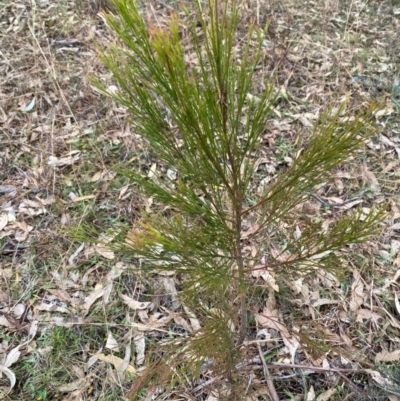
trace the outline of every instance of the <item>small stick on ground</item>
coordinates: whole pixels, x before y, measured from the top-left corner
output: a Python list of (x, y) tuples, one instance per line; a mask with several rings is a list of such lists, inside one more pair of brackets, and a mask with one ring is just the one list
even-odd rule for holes
[(266, 381), (270, 394), (271, 397), (273, 401), (279, 401), (279, 397), (277, 393), (267, 365), (265, 361), (263, 353), (261, 347), (259, 343), (257, 343), (258, 348), (261, 360), (262, 361), (264, 374)]
[(366, 372), (366, 370), (364, 369), (353, 369), (331, 368), (327, 368), (296, 364), (280, 363), (272, 363), (274, 362), (266, 364), (266, 365), (271, 368), (283, 368), (298, 369), (302, 369), (318, 371), (324, 372), (324, 371), (337, 373), (338, 372)]

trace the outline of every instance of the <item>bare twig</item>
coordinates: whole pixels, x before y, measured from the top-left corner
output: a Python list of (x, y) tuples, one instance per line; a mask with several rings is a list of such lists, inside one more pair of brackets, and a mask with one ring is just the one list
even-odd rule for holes
[(300, 369), (304, 369), (318, 371), (324, 372), (324, 371), (336, 373), (341, 372), (365, 372), (365, 370), (363, 369), (352, 369), (330, 368), (325, 368), (312, 366), (304, 365), (293, 364), (281, 363), (268, 363), (267, 366), (271, 368), (283, 368)]
[(271, 397), (273, 401), (279, 401), (279, 397), (276, 391), (273, 381), (269, 372), (268, 366), (265, 361), (263, 353), (261, 347), (259, 343), (257, 343), (258, 351), (259, 349), (260, 358), (262, 362), (263, 366), (264, 375), (270, 394)]
[(194, 392), (198, 392), (204, 388), (210, 385), (217, 380), (221, 378), (222, 377), (217, 377), (210, 379), (199, 385), (195, 387), (192, 391)]

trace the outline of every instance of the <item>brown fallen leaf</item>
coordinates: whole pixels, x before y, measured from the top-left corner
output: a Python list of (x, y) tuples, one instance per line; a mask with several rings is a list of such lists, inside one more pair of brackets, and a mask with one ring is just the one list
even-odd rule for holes
[(126, 304), (127, 304), (129, 308), (136, 310), (142, 310), (150, 308), (150, 306), (153, 304), (150, 302), (140, 302), (133, 299), (123, 294), (121, 294), (121, 297)]
[(71, 200), (73, 201), (71, 202), (76, 203), (87, 200), (94, 199), (96, 198), (96, 195), (85, 195), (87, 196), (75, 197)]
[(0, 326), (8, 327), (10, 327), (8, 328), (13, 327), (13, 324), (8, 320), (4, 314), (1, 314), (0, 317)]
[(144, 335), (141, 333), (135, 337), (134, 341), (135, 345), (136, 357), (136, 363), (137, 365), (141, 365), (144, 363), (145, 359), (145, 347), (146, 343)]
[(85, 387), (86, 382), (86, 378), (82, 378), (64, 385), (60, 386), (59, 385), (56, 389), (60, 392), (63, 393), (67, 393), (75, 391)]
[(294, 357), (299, 346), (300, 345), (297, 339), (290, 335), (289, 331), (286, 327), (281, 321), (279, 313), (276, 307), (276, 302), (274, 292), (273, 290), (270, 290), (268, 300), (266, 305), (264, 308), (262, 313), (256, 313), (254, 316), (257, 322), (264, 328), (270, 329), (274, 329), (280, 332), (283, 341), (289, 352), (291, 356), (291, 363), (294, 363)]
[(41, 198), (37, 196), (34, 198), (43, 206), (50, 205), (56, 202), (56, 198), (53, 196), (49, 196), (48, 198), (44, 199)]
[(121, 262), (117, 262), (111, 269), (108, 273), (105, 280), (105, 290), (103, 299), (105, 304), (108, 304), (110, 300), (110, 296), (113, 289), (113, 286), (114, 280), (120, 276), (128, 266)]
[(71, 223), (71, 218), (69, 213), (64, 212), (61, 216), (61, 220), (60, 222), (61, 226), (69, 226)]
[(166, 293), (167, 294), (172, 298), (171, 307), (172, 310), (175, 311), (180, 307), (180, 303), (178, 299), (177, 292), (177, 291), (174, 280), (170, 277), (163, 277), (161, 281)]
[(364, 287), (360, 273), (356, 270), (353, 271), (353, 276), (354, 280), (352, 284), (351, 291), (350, 306), (350, 310), (354, 313), (358, 311), (358, 310), (362, 304), (364, 299)]
[(315, 308), (320, 306), (327, 305), (336, 304), (340, 303), (340, 301), (332, 299), (320, 298), (314, 301), (313, 300), (310, 302), (311, 306)]
[(168, 315), (170, 316), (165, 316), (159, 319), (154, 321), (150, 321), (149, 323), (145, 324), (144, 324), (133, 322), (130, 323), (130, 326), (138, 330), (143, 332), (148, 331), (152, 331), (159, 330), (164, 332), (165, 330), (162, 329), (169, 321), (173, 319), (173, 315)]
[(305, 400), (308, 401), (315, 401), (315, 391), (313, 386), (311, 385), (306, 394), (306, 396)]
[(48, 160), (48, 165), (54, 168), (59, 167), (70, 165), (76, 162), (80, 159), (80, 151), (76, 150), (74, 151), (69, 152), (69, 154), (64, 157), (59, 158), (55, 156), (50, 156)]
[[(107, 355), (101, 353), (93, 355), (93, 357), (105, 362), (112, 364), (115, 368), (117, 370), (121, 371), (121, 368), (124, 362), (124, 360), (116, 356), (112, 355)], [(123, 371), (126, 371), (133, 374), (136, 374), (136, 370), (132, 365), (128, 365), (128, 367)]]
[(104, 173), (103, 171), (99, 171), (95, 173), (90, 180), (92, 182), (96, 182), (101, 179)]
[(9, 369), (6, 367), (2, 365), (0, 365), (0, 373), (4, 373), (4, 375), (8, 377), (9, 381), (10, 382), (9, 387), (7, 390), (7, 394), (11, 392), (16, 383), (16, 377), (14, 373)]
[(29, 330), (28, 337), (26, 341), (20, 344), (14, 348), (8, 353), (3, 365), (0, 364), (0, 373), (4, 373), (8, 378), (10, 383), (8, 393), (12, 390), (16, 383), (16, 377), (14, 373), (9, 369), (10, 366), (16, 362), (17, 362), (21, 354), (20, 348), (21, 348), (27, 345), (32, 341), (36, 334), (38, 327), (38, 320), (33, 321)]
[(375, 357), (375, 362), (391, 362), (396, 361), (400, 359), (400, 349), (393, 351), (392, 352), (384, 351), (378, 353)]
[(380, 186), (378, 181), (374, 173), (368, 169), (366, 165), (363, 165), (362, 170), (362, 176), (369, 185), (371, 189), (375, 192), (379, 193), (380, 191)]
[(186, 313), (189, 318), (193, 331), (197, 331), (201, 329), (201, 325), (199, 320), (198, 320), (193, 312), (185, 305), (183, 305), (183, 307)]
[(97, 284), (92, 292), (85, 299), (83, 307), (84, 316), (86, 316), (90, 309), (90, 308), (95, 301), (99, 298), (103, 296), (104, 292), (104, 288), (101, 284)]
[(25, 214), (29, 216), (37, 216), (43, 214), (47, 214), (47, 210), (43, 207), (37, 208), (33, 208), (25, 207), (20, 205), (18, 209), (18, 212), (22, 214)]
[(93, 251), (106, 259), (111, 260), (115, 259), (115, 255), (114, 253), (108, 246), (104, 245), (99, 245), (95, 244), (97, 245), (93, 245)]
[(21, 208), (39, 208), (43, 207), (43, 204), (37, 201), (34, 201), (30, 199), (23, 199), (19, 206)]
[(6, 227), (8, 223), (8, 214), (5, 213), (1, 213), (0, 216), (0, 231), (4, 229), (4, 227)]
[(192, 332), (193, 331), (192, 328), (188, 322), (181, 316), (177, 314), (178, 315), (174, 315), (174, 320), (176, 324), (181, 326), (185, 328), (188, 332)]
[(61, 289), (47, 289), (47, 292), (53, 295), (59, 299), (59, 300), (70, 303), (73, 301), (71, 297), (65, 290)]
[(279, 292), (279, 287), (275, 279), (275, 274), (274, 272), (269, 270), (261, 265), (257, 265), (259, 266), (255, 266), (253, 271), (252, 272), (252, 276), (257, 278), (259, 277), (263, 278), (263, 279), (268, 287), (272, 288), (274, 291)]
[(362, 323), (364, 319), (371, 319), (375, 324), (379, 324), (382, 323), (383, 319), (383, 317), (379, 314), (371, 311), (367, 309), (359, 309), (357, 315), (356, 321)]
[(396, 292), (394, 292), (395, 300), (395, 306), (398, 314), (400, 315), (400, 303)]
[(105, 348), (115, 352), (119, 352), (119, 348), (118, 343), (115, 339), (110, 331), (109, 330), (107, 340)]
[(33, 305), (34, 310), (39, 311), (57, 312), (61, 313), (65, 313), (69, 314), (70, 312), (67, 307), (57, 304), (57, 302), (51, 301), (47, 301), (47, 302), (42, 300), (37, 302)]
[(365, 369), (365, 373), (366, 371), (372, 378), (375, 382), (384, 387), (393, 386), (393, 382), (388, 379), (384, 377), (383, 377), (381, 373), (373, 370), (371, 369)]

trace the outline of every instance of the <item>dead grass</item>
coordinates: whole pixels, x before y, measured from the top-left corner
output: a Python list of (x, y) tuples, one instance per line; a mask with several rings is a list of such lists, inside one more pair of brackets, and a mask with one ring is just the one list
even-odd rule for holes
[[(115, 224), (134, 224), (138, 207), (152, 208), (151, 200), (138, 199), (127, 181), (112, 172), (112, 166), (131, 159), (133, 168), (151, 167), (142, 144), (129, 129), (126, 112), (99, 96), (90, 85), (87, 77), (94, 76), (112, 85), (110, 77), (97, 59), (94, 42), (103, 43), (110, 38), (93, 1), (80, 2), (64, 0), (53, 3), (23, 0), (0, 5), (1, 92), (0, 115), (0, 362), (16, 375), (16, 383), (10, 394), (0, 397), (12, 400), (109, 400), (123, 399), (135, 385), (134, 372), (149, 364), (161, 340), (195, 330), (199, 323), (194, 317), (189, 321), (180, 316), (181, 307), (174, 298), (178, 281), (173, 277), (155, 277), (151, 283), (134, 276), (135, 260), (118, 261), (106, 247), (91, 247), (72, 242), (65, 235), (69, 228), (85, 223), (106, 228)], [(301, 347), (291, 357), (282, 331), (262, 328), (255, 317), (246, 350), (252, 370), (244, 371), (258, 398), (248, 393), (243, 399), (269, 399), (255, 341), (260, 343), (280, 398), (316, 400), (399, 399), (400, 321), (399, 285), (400, 281), (400, 111), (399, 100), (400, 8), (396, 2), (320, 0), (305, 2), (294, 0), (264, 2), (248, 0), (247, 13), (261, 24), (270, 23), (260, 80), (275, 73), (283, 94), (265, 138), (254, 190), (277, 171), (288, 166), (298, 143), (307, 138), (307, 132), (322, 110), (348, 95), (351, 110), (374, 98), (386, 104), (377, 120), (378, 134), (353, 162), (332, 174), (332, 180), (316, 193), (327, 202), (336, 204), (368, 190), (362, 197), (362, 207), (389, 202), (389, 214), (384, 230), (365, 247), (355, 250), (356, 256), (344, 261), (345, 272), (339, 277), (328, 275), (294, 279), (263, 276), (254, 278), (254, 314), (266, 301), (290, 333), (295, 333)], [(214, 400), (206, 380), (213, 380), (212, 371), (206, 371), (203, 383), (190, 383), (170, 389), (150, 389), (143, 399), (171, 399)], [(329, 224), (343, 208), (327, 207), (312, 198), (298, 209), (300, 218), (320, 219)], [(160, 1), (147, 2), (148, 18), (164, 18), (169, 10)], [(311, 368), (355, 369), (336, 373)], [(10, 386), (10, 376), (2, 376), (0, 386)], [(22, 344), (19, 355), (10, 359), (11, 351)], [(177, 1), (163, 1), (177, 9)], [(389, 391), (389, 378), (397, 390)], [(280, 293), (270, 290), (278, 285)], [(344, 206), (351, 211), (354, 203)], [(372, 371), (356, 371), (361, 367)]]

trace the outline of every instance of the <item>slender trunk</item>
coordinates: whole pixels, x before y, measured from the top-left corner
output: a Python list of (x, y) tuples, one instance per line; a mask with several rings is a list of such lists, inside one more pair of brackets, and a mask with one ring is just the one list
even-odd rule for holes
[(247, 305), (245, 279), (245, 271), (241, 243), (241, 227), (242, 223), (241, 218), (241, 201), (239, 198), (236, 208), (236, 258), (238, 269), (239, 290), (240, 304), (240, 316), (239, 337), (237, 345), (242, 345), (244, 341), (246, 336), (247, 326)]

